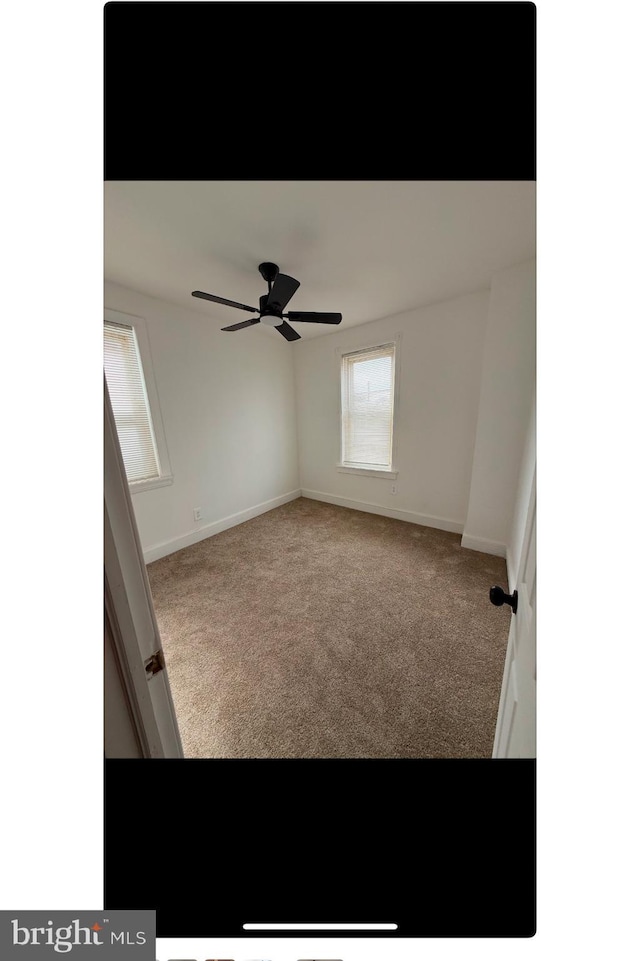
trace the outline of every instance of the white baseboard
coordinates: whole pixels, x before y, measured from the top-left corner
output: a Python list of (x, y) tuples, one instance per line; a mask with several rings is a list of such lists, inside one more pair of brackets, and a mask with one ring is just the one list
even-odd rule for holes
[[(152, 546), (144, 551), (145, 565), (258, 516), (301, 496), (344, 507), (450, 532), (462, 534), (464, 524), (448, 519), (400, 509), (395, 509), (371, 502), (364, 502), (323, 492), (306, 489), (298, 489), (261, 503), (245, 510), (223, 518), (176, 538)], [(488, 539), (462, 535), (461, 547), (502, 557), (507, 557), (505, 545)]]
[(468, 549), (501, 557), (506, 559), (506, 546), (498, 542), (489, 539), (477, 537), (469, 535), (463, 535), (461, 542), (461, 546)]
[(147, 564), (208, 538), (220, 532), (242, 523), (295, 499), (301, 496), (301, 491), (298, 489), (269, 500), (237, 513), (233, 514), (176, 538), (161, 543), (144, 550), (144, 559)]
[(455, 533), (462, 533), (463, 524), (452, 520), (400, 509), (389, 508), (385, 506), (370, 502), (363, 502), (323, 492), (306, 489), (302, 489), (301, 496), (348, 508), (381, 515), (395, 519)]

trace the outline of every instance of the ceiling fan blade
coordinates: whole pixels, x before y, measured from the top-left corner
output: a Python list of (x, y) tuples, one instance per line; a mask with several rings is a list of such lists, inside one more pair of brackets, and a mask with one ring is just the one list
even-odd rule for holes
[(278, 273), (267, 299), (267, 307), (274, 309), (276, 313), (281, 313), (289, 301), (300, 285), (300, 282), (291, 277), (281, 273)]
[(294, 312), (288, 312), (285, 316), (292, 321), (333, 324), (337, 324), (341, 323), (342, 317), (342, 313), (322, 312)]
[(294, 341), (301, 338), (299, 334), (284, 320), (283, 323), (274, 327), (278, 331), (289, 341)]
[(259, 313), (258, 309), (249, 307), (249, 306), (213, 295), (200, 291), (193, 291), (192, 296), (203, 299), (255, 313)]
[(257, 317), (259, 318), (252, 319), (229, 326), (220, 329), (226, 331), (234, 331), (242, 329), (259, 323), (261, 318)]

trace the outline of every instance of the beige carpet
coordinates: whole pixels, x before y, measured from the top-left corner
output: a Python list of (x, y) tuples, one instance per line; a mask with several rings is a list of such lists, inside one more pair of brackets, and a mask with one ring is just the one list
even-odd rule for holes
[(186, 757), (491, 757), (510, 617), (509, 609), (492, 606), (488, 594), (493, 583), (507, 587), (505, 560), (461, 548), (458, 535), (301, 498), (149, 565), (148, 572)]

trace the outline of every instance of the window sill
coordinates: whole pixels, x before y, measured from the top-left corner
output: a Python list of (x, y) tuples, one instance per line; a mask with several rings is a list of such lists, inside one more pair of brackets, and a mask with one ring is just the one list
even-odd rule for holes
[(340, 472), (365, 476), (393, 479), (397, 478), (397, 471), (392, 469), (378, 469), (354, 467), (338, 464), (337, 467), (337, 471)]
[(134, 494), (153, 489), (168, 486), (173, 483), (173, 475), (164, 475), (160, 477), (136, 482), (129, 483), (129, 490), (131, 494)]

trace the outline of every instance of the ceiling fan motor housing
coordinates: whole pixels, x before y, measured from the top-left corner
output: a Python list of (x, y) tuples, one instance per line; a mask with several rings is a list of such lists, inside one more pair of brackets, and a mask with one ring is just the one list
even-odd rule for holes
[(270, 294), (266, 294), (259, 297), (260, 307), (260, 322), (269, 326), (275, 326), (280, 325), (283, 321), (282, 315), (274, 312), (272, 308), (267, 308), (267, 301)]

